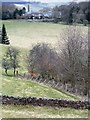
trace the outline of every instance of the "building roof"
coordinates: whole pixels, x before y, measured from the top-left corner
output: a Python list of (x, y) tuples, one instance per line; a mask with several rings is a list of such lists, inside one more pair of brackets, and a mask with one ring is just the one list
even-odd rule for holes
[(27, 15), (36, 14), (43, 14), (39, 12), (35, 12), (31, 11), (29, 12), (24, 13)]

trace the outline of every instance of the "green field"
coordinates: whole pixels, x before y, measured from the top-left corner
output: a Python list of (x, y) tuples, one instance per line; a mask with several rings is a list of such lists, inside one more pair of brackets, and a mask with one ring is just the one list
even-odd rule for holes
[[(58, 24), (50, 23), (34, 22), (20, 21), (19, 19), (18, 21), (14, 20), (12, 21), (11, 19), (10, 21), (6, 20), (8, 21), (3, 21), (3, 23), (5, 23), (7, 30), (8, 35), (10, 40), (11, 45), (17, 46), (23, 48), (21, 47), (25, 48), (29, 48), (30, 46), (30, 49), (32, 45), (37, 43), (40, 42), (44, 42), (52, 44), (55, 48), (57, 45), (58, 40), (61, 40), (62, 43), (62, 40), (60, 34), (61, 36), (64, 31), (65, 33), (65, 28), (69, 26), (67, 25)], [(79, 26), (81, 30), (83, 27), (83, 30), (88, 30), (88, 27), (80, 26)]]
[(17, 78), (19, 79), (12, 77), (8, 77), (3, 75), (2, 78), (3, 78), (2, 81), (3, 79), (2, 84), (2, 93), (3, 95), (16, 96), (28, 96), (39, 97), (54, 98), (61, 98), (73, 100), (77, 100), (79, 99), (78, 97), (74, 97), (58, 91), (54, 89), (49, 86), (47, 86), (41, 83), (33, 82), (30, 80), (29, 81), (21, 79)]
[(2, 23), (5, 23), (7, 30), (8, 34), (11, 44), (15, 46), (27, 48), (32, 46), (32, 45), (37, 43), (40, 42), (46, 42), (54, 44), (57, 42), (57, 37), (59, 37), (60, 31), (60, 29), (64, 27), (63, 25), (59, 25), (55, 24), (52, 25), (52, 23), (37, 23), (33, 22), (21, 21), (5, 21)]
[[(29, 47), (30, 49), (32, 45), (37, 43), (40, 42), (45, 42), (50, 43), (56, 47), (57, 42), (59, 37), (60, 37), (60, 31), (64, 29), (66, 26), (67, 25), (48, 23), (39, 23), (23, 21), (15, 21), (9, 20), (11, 21), (3, 21), (3, 23), (5, 23), (7, 30), (8, 35), (12, 46), (16, 46), (19, 49), (20, 53), (19, 57), (20, 63), (19, 73), (27, 72), (26, 65), (26, 58), (28, 51)], [(72, 100), (79, 100), (79, 98), (77, 97), (72, 96), (68, 94), (61, 92), (41, 83), (34, 82), (30, 80), (29, 81), (20, 79), (19, 78), (15, 78), (12, 76), (5, 76), (4, 71), (5, 70), (0, 70), (0, 72), (2, 75), (0, 78), (0, 84), (2, 84), (2, 86), (0, 86), (0, 91), (3, 95), (22, 96), (44, 97), (47, 98), (60, 98)], [(67, 108), (68, 109), (64, 108), (44, 107), (24, 106), (14, 106), (10, 105), (6, 106), (7, 105), (2, 105), (2, 117), (9, 118), (33, 118), (33, 117), (36, 118), (60, 118), (83, 118), (88, 116), (88, 111), (86, 110), (78, 110)], [(1, 63), (2, 58), (7, 48), (8, 47), (4, 45), (0, 45), (0, 63)], [(13, 72), (10, 70), (8, 71), (9, 75), (12, 75)], [(83, 28), (87, 29), (87, 27), (83, 27)], [(1, 26), (1, 22), (0, 20), (0, 24)]]

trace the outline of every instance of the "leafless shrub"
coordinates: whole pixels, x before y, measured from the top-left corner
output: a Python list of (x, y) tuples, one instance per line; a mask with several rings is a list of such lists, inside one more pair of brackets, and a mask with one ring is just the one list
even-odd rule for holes
[[(69, 82), (70, 82), (73, 88), (77, 87), (82, 89), (85, 95), (86, 93), (87, 95), (87, 89), (86, 84), (87, 86), (88, 72), (88, 41), (86, 31), (80, 30), (80, 28), (75, 26), (70, 26), (70, 27), (65, 30), (67, 31), (64, 31), (63, 40), (62, 38), (63, 42), (63, 47), (59, 46), (60, 56), (60, 63), (61, 68), (60, 70), (63, 76), (64, 81)], [(60, 42), (59, 40), (59, 44), (60, 46)]]
[(28, 68), (29, 72), (34, 73), (38, 73), (43, 77), (47, 77), (51, 78), (56, 76), (57, 72), (56, 63), (57, 65), (57, 54), (53, 48), (47, 44), (43, 43), (39, 44), (38, 44), (33, 47), (32, 50), (29, 51), (28, 60)]

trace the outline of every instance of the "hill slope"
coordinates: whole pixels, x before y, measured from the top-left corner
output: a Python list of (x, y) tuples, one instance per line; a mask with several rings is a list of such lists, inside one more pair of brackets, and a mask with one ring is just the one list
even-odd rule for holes
[(25, 80), (12, 77), (3, 76), (2, 79), (3, 83), (2, 81), (2, 93), (3, 95), (18, 96), (29, 96), (38, 97), (53, 98), (60, 98), (74, 100), (78, 100), (78, 98), (76, 97), (71, 96), (64, 93), (58, 91), (54, 89), (49, 86), (47, 86), (41, 83), (34, 82), (30, 80), (29, 81)]
[[(25, 96), (38, 97), (53, 98), (59, 98), (72, 100), (76, 100), (80, 99), (76, 97), (63, 92), (61, 92), (49, 86), (42, 84), (44, 83), (39, 83), (29, 80), (22, 79), (18, 78), (12, 76), (13, 74), (13, 70), (8, 70), (8, 73), (10, 76), (6, 76), (4, 72), (4, 68), (3, 70), (0, 70), (0, 72), (2, 75), (0, 78), (0, 82), (2, 85), (1, 93), (4, 95), (15, 96)], [(24, 64), (25, 61), (22, 59), (25, 59), (21, 56), (25, 56), (22, 54), (25, 54), (26, 50), (25, 52), (22, 48), (20, 52), (20, 57), (21, 59), (20, 64), (22, 61), (22, 65), (20, 65), (25, 67), (24, 69), (23, 67), (19, 69), (20, 73), (26, 70), (26, 67), (24, 66), (25, 62)], [(3, 45), (0, 45), (1, 46), (3, 50), (3, 54), (5, 54), (4, 53), (8, 47)], [(0, 56), (1, 56), (0, 61), (1, 63), (1, 59), (3, 55), (2, 54), (2, 52), (0, 52)]]
[[(88, 118), (88, 110), (77, 110), (69, 108), (65, 108), (49, 107), (48, 106), (42, 107), (29, 105), (23, 106), (25, 105), (2, 105), (2, 117), (5, 118)], [(3, 95), (22, 96), (29, 96), (38, 97), (55, 98), (60, 98), (72, 100), (78, 100), (78, 98), (77, 97), (73, 97), (64, 93), (58, 91), (50, 87), (40, 83), (25, 80), (21, 79), (18, 79), (13, 77), (9, 77), (2, 75), (2, 93)]]

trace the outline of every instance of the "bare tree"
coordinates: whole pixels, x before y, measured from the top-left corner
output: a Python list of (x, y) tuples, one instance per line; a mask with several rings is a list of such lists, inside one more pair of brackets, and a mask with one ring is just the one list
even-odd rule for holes
[[(63, 48), (60, 48), (60, 60), (61, 64), (62, 68), (61, 66), (61, 71), (63, 75), (63, 77), (67, 82), (70, 81), (73, 89), (73, 91), (75, 87), (79, 85), (80, 88), (80, 84), (82, 88), (83, 86), (86, 87), (87, 77), (88, 63), (87, 65), (88, 61), (88, 48), (87, 35), (85, 35), (86, 30), (85, 32), (84, 30), (84, 32), (77, 27), (73, 26), (70, 26), (65, 33), (64, 38), (63, 36), (64, 43)], [(84, 85), (85, 83), (85, 86)]]
[(56, 70), (57, 56), (56, 52), (52, 49), (52, 47), (44, 43), (40, 43), (42, 44), (36, 44), (38, 45), (34, 46), (32, 50), (30, 50), (28, 57), (28, 70), (32, 72), (36, 72), (38, 73), (43, 77), (44, 77), (48, 76), (49, 78), (55, 76)]

